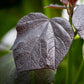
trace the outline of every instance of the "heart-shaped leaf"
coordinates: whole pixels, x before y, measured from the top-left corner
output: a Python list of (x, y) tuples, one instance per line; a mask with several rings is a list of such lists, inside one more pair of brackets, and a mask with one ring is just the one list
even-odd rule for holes
[(72, 18), (72, 22), (77, 31), (77, 32), (82, 39), (84, 40), (84, 5), (80, 5), (82, 6), (77, 7), (74, 13)]
[(17, 38), (14, 44), (12, 49), (13, 49), (14, 56), (15, 60), (16, 67), (18, 71), (18, 72), (23, 71), (33, 70), (38, 69), (53, 69), (55, 70), (63, 59), (64, 57), (67, 53), (69, 49), (73, 39), (74, 35), (72, 28), (70, 24), (66, 19), (57, 17), (57, 18), (48, 19), (46, 16), (41, 13), (32, 13), (28, 15), (23, 17), (18, 23), (16, 28), (17, 30)]

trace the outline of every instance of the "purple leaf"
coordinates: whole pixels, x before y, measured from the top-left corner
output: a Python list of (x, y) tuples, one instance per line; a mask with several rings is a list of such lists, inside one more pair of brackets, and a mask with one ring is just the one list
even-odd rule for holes
[(54, 5), (55, 4), (49, 4), (51, 5), (44, 7), (46, 8), (50, 8), (61, 9), (67, 9), (65, 8), (67, 7), (56, 4)]
[(72, 18), (72, 22), (74, 26), (77, 31), (77, 32), (82, 39), (84, 40), (84, 5), (80, 5), (82, 6), (77, 7), (74, 13)]
[(55, 18), (49, 19), (44, 15), (41, 13), (31, 13), (31, 14), (24, 16), (18, 23), (16, 28), (17, 30), (17, 37), (12, 49), (13, 49), (13, 51), (16, 67), (18, 71), (18, 72), (31, 70), (40, 69), (51, 69), (55, 70), (63, 59), (67, 53), (69, 49), (71, 44), (74, 37), (74, 34), (72, 28), (70, 24), (66, 19), (62, 18), (57, 18), (59, 17)]

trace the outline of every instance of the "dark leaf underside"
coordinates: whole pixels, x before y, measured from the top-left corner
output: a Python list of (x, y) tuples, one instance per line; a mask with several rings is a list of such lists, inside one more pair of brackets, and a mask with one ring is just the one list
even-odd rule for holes
[(41, 13), (31, 13), (31, 14), (24, 16), (18, 23), (16, 28), (17, 30), (17, 37), (12, 49), (13, 49), (13, 51), (16, 67), (18, 71), (18, 72), (31, 70), (40, 69), (47, 69), (45, 68), (53, 69), (55, 70), (63, 59), (67, 53), (69, 49), (73, 39), (74, 35), (72, 28), (70, 24), (66, 19), (57, 17), (58, 18), (53, 18), (49, 20), (46, 16)]
[(56, 4), (54, 5), (55, 4), (49, 4), (51, 5), (44, 7), (47, 8), (51, 8), (62, 9), (67, 9), (65, 8), (67, 7)]

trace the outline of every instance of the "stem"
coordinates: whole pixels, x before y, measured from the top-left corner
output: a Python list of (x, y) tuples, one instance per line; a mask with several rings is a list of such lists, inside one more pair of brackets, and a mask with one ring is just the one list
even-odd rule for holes
[(69, 16), (69, 21), (72, 27), (72, 17)]
[[(68, 84), (72, 84), (72, 64), (73, 66), (72, 61), (72, 55), (73, 57), (72, 52), (72, 44), (68, 54), (68, 63), (67, 76), (68, 78), (66, 83)], [(67, 9), (68, 11), (69, 17), (69, 21), (72, 27), (72, 20), (73, 10), (73, 6), (72, 8), (69, 4), (69, 9)]]
[(69, 5), (69, 11), (70, 9), (69, 17), (71, 17), (72, 18), (74, 6)]

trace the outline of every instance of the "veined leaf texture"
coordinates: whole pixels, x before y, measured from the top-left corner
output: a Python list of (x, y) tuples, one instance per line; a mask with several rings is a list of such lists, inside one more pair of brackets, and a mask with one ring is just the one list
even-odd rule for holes
[(66, 19), (58, 17), (50, 19), (47, 18), (44, 14), (40, 13), (31, 13), (25, 16), (21, 19), (19, 21), (16, 28), (17, 30), (17, 37), (12, 49), (13, 49), (13, 51), (16, 67), (18, 71), (18, 72), (31, 70), (44, 69), (51, 69), (55, 70), (63, 59), (67, 53), (69, 49), (71, 44), (74, 37), (74, 33), (70, 24)]

